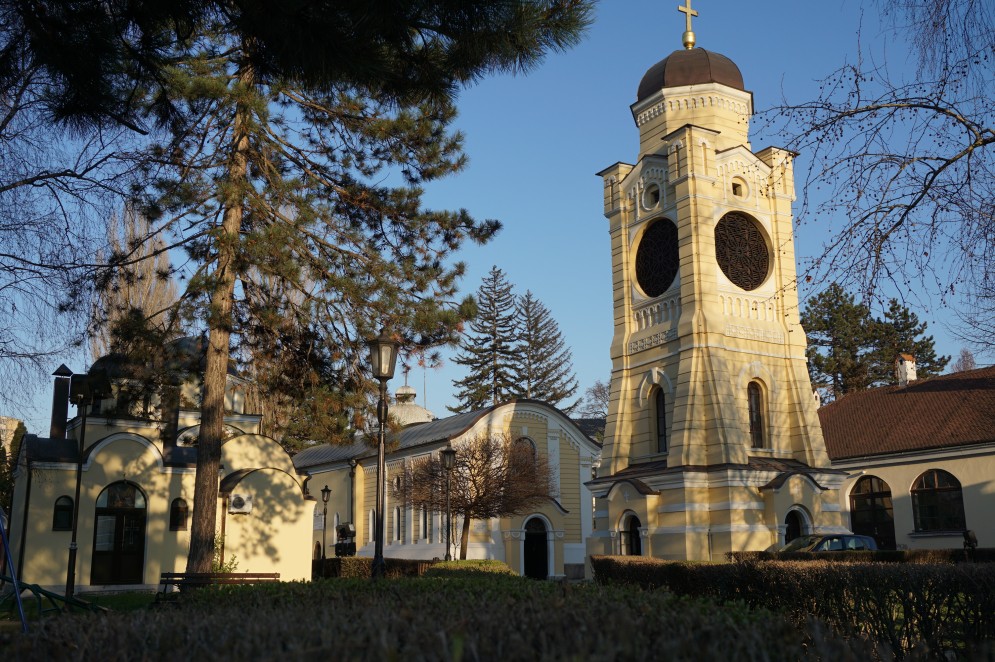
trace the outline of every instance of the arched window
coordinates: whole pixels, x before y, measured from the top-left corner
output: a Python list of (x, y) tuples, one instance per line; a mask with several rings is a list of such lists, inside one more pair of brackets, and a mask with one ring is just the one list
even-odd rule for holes
[(313, 559), (317, 560), (321, 558), (321, 543), (317, 541), (314, 544), (313, 555)]
[(755, 382), (750, 382), (747, 389), (749, 416), (749, 428), (752, 448), (765, 448), (765, 440), (763, 406), (763, 398), (761, 389), (759, 384)]
[(332, 538), (332, 545), (336, 544), (338, 541), (338, 530), (340, 523), (340, 517), (338, 512), (336, 512), (333, 517)]
[(396, 542), (402, 542), (402, 532), (401, 511), (400, 507), (395, 507), (393, 513), (393, 540)]
[(54, 506), (52, 531), (57, 531), (72, 530), (73, 508), (73, 500), (67, 496), (60, 496), (56, 501)]
[(367, 542), (374, 542), (375, 538), (376, 520), (376, 513), (375, 509), (370, 509), (368, 518), (367, 537)]
[(954, 476), (943, 470), (934, 469), (925, 472), (915, 482), (911, 491), (913, 505), (915, 529), (917, 532), (940, 531), (963, 531), (966, 527), (966, 523), (961, 485)]
[(656, 446), (656, 452), (660, 453), (664, 453), (668, 451), (668, 443), (665, 394), (663, 388), (655, 388), (654, 393), (654, 434)]
[(859, 478), (850, 494), (850, 507), (851, 529), (857, 534), (872, 536), (880, 549), (896, 549), (896, 543), (891, 489), (888, 484), (877, 476), (868, 475)]
[(181, 498), (176, 498), (171, 503), (170, 511), (169, 530), (174, 531), (187, 530), (188, 526), (188, 506), (185, 500)]

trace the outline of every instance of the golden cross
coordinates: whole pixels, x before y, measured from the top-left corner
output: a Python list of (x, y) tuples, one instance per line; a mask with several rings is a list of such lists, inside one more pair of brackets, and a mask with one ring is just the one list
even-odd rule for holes
[(678, 6), (678, 10), (686, 15), (686, 30), (683, 35), (683, 43), (686, 49), (692, 49), (695, 44), (695, 36), (692, 30), (692, 17), (698, 16), (698, 12), (691, 8), (691, 0), (685, 0), (686, 4)]

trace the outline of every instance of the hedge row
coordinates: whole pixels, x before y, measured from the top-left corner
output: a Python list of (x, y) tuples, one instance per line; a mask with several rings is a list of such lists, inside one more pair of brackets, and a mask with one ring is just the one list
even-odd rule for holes
[[(391, 578), (427, 576), (466, 576), (480, 574), (517, 574), (501, 561), (489, 560), (429, 561), (392, 558), (385, 558), (386, 577)], [(372, 573), (372, 557), (335, 557), (322, 560), (314, 560), (312, 567), (312, 578), (370, 578)]]
[(874, 562), (897, 563), (925, 563), (929, 564), (973, 562), (995, 563), (995, 548), (982, 548), (974, 550), (954, 549), (936, 549), (892, 550), (831, 552), (777, 552), (755, 551), (731, 552), (726, 554), (731, 561), (750, 561), (769, 560), (792, 561), (825, 561), (851, 563), (856, 562), (863, 563)]
[(757, 561), (727, 564), (672, 562), (644, 558), (596, 556), (591, 558), (596, 582), (666, 589), (678, 595), (722, 601), (742, 601), (751, 607), (780, 611), (794, 624), (802, 624), (814, 615), (845, 636), (867, 636), (887, 647), (898, 659), (920, 648), (931, 659), (946, 659), (947, 653), (962, 654), (982, 648), (995, 652), (995, 565), (991, 564), (858, 563)]
[(77, 615), (45, 619), (27, 635), (0, 632), (0, 647), (6, 660), (165, 660), (188, 659), (235, 660), (257, 659), (424, 660), (659, 660), (877, 660), (873, 644), (859, 638), (841, 639), (817, 622), (808, 620), (800, 629), (781, 615), (740, 605), (721, 608), (710, 602), (676, 597), (671, 594), (592, 584), (559, 584), (501, 575), (467, 578), (408, 578), (377, 582), (356, 579), (237, 587), (198, 593), (176, 610), (149, 610), (119, 614)]

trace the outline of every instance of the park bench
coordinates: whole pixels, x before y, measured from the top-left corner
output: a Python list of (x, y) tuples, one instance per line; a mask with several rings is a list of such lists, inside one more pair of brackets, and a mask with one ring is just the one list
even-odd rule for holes
[(156, 596), (157, 602), (176, 592), (170, 592), (170, 587), (175, 587), (177, 591), (187, 588), (196, 588), (214, 586), (253, 584), (279, 581), (280, 573), (248, 573), (219, 572), (201, 573), (171, 572), (162, 572), (160, 579), (160, 589)]

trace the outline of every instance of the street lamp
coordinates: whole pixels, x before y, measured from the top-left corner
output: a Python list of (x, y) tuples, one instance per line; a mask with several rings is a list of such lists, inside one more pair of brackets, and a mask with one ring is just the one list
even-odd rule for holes
[(393, 377), (398, 349), (398, 344), (382, 328), (380, 336), (368, 341), (371, 358), (370, 364), (372, 376), (379, 380), (379, 399), (377, 409), (377, 417), (379, 426), (378, 441), (378, 463), (376, 493), (375, 536), (375, 550), (371, 576), (375, 579), (385, 576), (385, 565), (383, 555), (384, 529), (384, 512), (386, 497), (385, 466), (385, 450), (386, 434), (385, 427), (388, 412), (387, 397), (387, 382)]
[[(332, 490), (326, 484), (321, 491), (323, 506), (322, 540), (322, 552), (321, 557), (323, 561), (326, 557), (326, 531), (327, 509), (327, 504)], [(322, 570), (324, 574), (324, 566)]]
[(87, 416), (87, 409), (94, 401), (111, 392), (111, 386), (106, 373), (102, 370), (95, 370), (90, 374), (72, 374), (70, 380), (69, 401), (76, 406), (81, 418), (75, 488), (75, 497), (73, 505), (73, 514), (67, 573), (67, 580), (65, 594), (66, 602), (65, 609), (69, 609), (69, 601), (74, 597), (77, 551), (78, 516), (80, 508), (81, 483)]
[(455, 463), (456, 452), (451, 446), (441, 451), (442, 462), (446, 473), (446, 547), (445, 561), (452, 561), (451, 548), (451, 535), (452, 531), (451, 524), (451, 506), (450, 502), (451, 482), (451, 473)]

